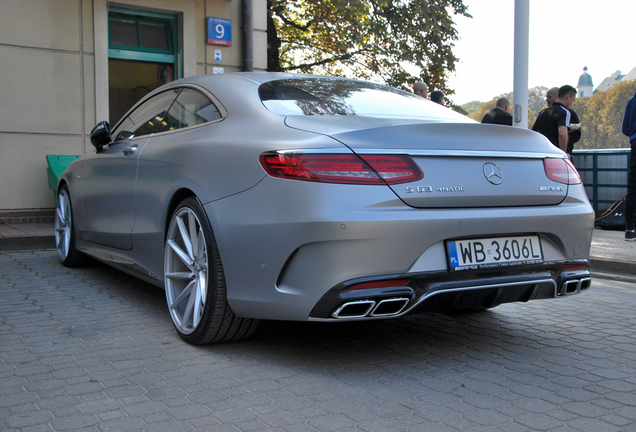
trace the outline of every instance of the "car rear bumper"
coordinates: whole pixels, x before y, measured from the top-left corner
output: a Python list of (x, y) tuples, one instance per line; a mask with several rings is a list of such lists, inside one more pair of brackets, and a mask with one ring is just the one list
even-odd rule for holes
[[(390, 278), (400, 274), (411, 280), (408, 300), (382, 301), (382, 308), (404, 307), (390, 316), (430, 310), (457, 309), (458, 306), (433, 306), (438, 303), (449, 303), (451, 295), (460, 298), (457, 304), (481, 305), (489, 302), (480, 298), (470, 302), (470, 295), (497, 297), (491, 303), (558, 297), (564, 281), (563, 276), (569, 263), (582, 265), (580, 273), (570, 279), (581, 280), (589, 277), (588, 263), (594, 215), (582, 187), (571, 190), (568, 199), (559, 205), (498, 208), (437, 209), (414, 209), (401, 202), (389, 188), (381, 187), (330, 185), (268, 178), (256, 187), (243, 193), (205, 205), (218, 244), (226, 279), (228, 300), (234, 312), (241, 317), (279, 320), (342, 319), (343, 315), (334, 317), (333, 313), (345, 302), (335, 298), (352, 282), (370, 278)], [(454, 239), (495, 237), (514, 234), (530, 234), (540, 236), (543, 252), (543, 263), (502, 269), (450, 272), (445, 242)], [(570, 282), (564, 291), (578, 290)], [(583, 281), (578, 291), (590, 285)]]
[(371, 282), (369, 278), (349, 281), (332, 289), (319, 301), (310, 314), (310, 320), (317, 321), (374, 319), (396, 317), (411, 314), (487, 309), (505, 303), (557, 298), (580, 293), (590, 288), (591, 280), (588, 260), (582, 260), (549, 263), (506, 271), (497, 271), (474, 273), (453, 277), (448, 272), (435, 272), (420, 274), (392, 275), (390, 279), (400, 280), (407, 277), (409, 282), (400, 286), (369, 289), (354, 289), (357, 284)]

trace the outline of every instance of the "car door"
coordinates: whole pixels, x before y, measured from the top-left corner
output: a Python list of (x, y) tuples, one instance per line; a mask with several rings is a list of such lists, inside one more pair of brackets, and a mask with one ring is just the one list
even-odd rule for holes
[(210, 147), (210, 137), (207, 132), (196, 127), (222, 120), (225, 111), (221, 105), (212, 101), (213, 97), (193, 88), (184, 88), (180, 93), (161, 123), (157, 132), (140, 154), (136, 186), (136, 198), (137, 208), (133, 233), (140, 238), (163, 238), (164, 221), (161, 217), (165, 209), (165, 204), (175, 184), (181, 181), (196, 181), (206, 169), (206, 163), (202, 156), (201, 147)]
[(153, 134), (159, 127), (174, 100), (178, 94), (179, 89), (171, 89), (153, 96), (129, 112), (113, 131), (113, 141), (109, 146), (85, 161), (81, 180), (77, 182), (82, 200), (83, 220), (81, 236), (85, 240), (111, 247), (127, 250), (131, 248), (131, 233), (135, 218), (136, 196), (135, 190), (138, 160), (139, 155)]

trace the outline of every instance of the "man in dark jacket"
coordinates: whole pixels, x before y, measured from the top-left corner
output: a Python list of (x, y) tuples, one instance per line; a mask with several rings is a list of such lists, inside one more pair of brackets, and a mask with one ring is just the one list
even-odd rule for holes
[(636, 92), (628, 101), (625, 109), (622, 127), (622, 133), (630, 138), (631, 154), (630, 170), (627, 188), (627, 194), (625, 202), (626, 231), (625, 236), (625, 241), (636, 241), (636, 235), (636, 150)]
[[(576, 112), (573, 109), (569, 108), (568, 109), (571, 115), (571, 124), (569, 129), (568, 138), (568, 142), (566, 152), (571, 156), (574, 148), (574, 144), (580, 140), (581, 136), (580, 121)], [(546, 93), (546, 104), (548, 108), (556, 101), (558, 97), (559, 87), (551, 87)]]
[(496, 103), (496, 107), (491, 110), (485, 114), (480, 123), (508, 125), (512, 127), (513, 120), (512, 116), (508, 111), (510, 104), (509, 100), (506, 98), (499, 98)]
[(569, 109), (576, 99), (577, 90), (573, 86), (566, 85), (559, 88), (557, 100), (549, 107), (541, 111), (538, 116), (532, 129), (544, 135), (557, 147), (566, 152), (568, 147), (569, 134), (572, 114)]

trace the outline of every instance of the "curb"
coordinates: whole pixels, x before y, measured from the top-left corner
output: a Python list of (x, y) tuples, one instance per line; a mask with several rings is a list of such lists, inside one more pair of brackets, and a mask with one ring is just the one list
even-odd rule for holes
[(610, 274), (636, 275), (636, 263), (618, 260), (607, 257), (597, 257), (591, 256), (590, 259), (591, 267), (593, 272), (607, 273)]
[(0, 251), (19, 251), (28, 250), (51, 249), (55, 248), (55, 236), (20, 236), (18, 237), (6, 237), (0, 239)]

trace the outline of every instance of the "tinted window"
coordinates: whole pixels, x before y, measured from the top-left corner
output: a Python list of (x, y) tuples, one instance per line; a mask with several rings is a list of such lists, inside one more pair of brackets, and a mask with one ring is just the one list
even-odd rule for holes
[(165, 24), (145, 23), (139, 23), (140, 34), (143, 47), (148, 49), (169, 50), (168, 35)]
[(137, 32), (137, 22), (111, 18), (109, 21), (110, 31), (110, 41), (111, 45), (135, 47), (139, 47), (139, 40)]
[(156, 132), (180, 89), (172, 89), (156, 95), (145, 102), (125, 117), (123, 121), (119, 124), (113, 132), (116, 141), (147, 135)]
[(203, 94), (195, 90), (186, 88), (179, 95), (175, 102), (170, 109), (168, 115), (164, 118), (158, 131), (160, 132), (183, 128), (205, 123), (215, 120), (220, 119), (221, 115), (213, 103)]
[(285, 115), (345, 115), (439, 119), (446, 119), (456, 117), (452, 110), (433, 103), (413, 94), (387, 86), (366, 82), (325, 78), (298, 78), (269, 82), (259, 86), (259, 95), (266, 108), (275, 113)]

